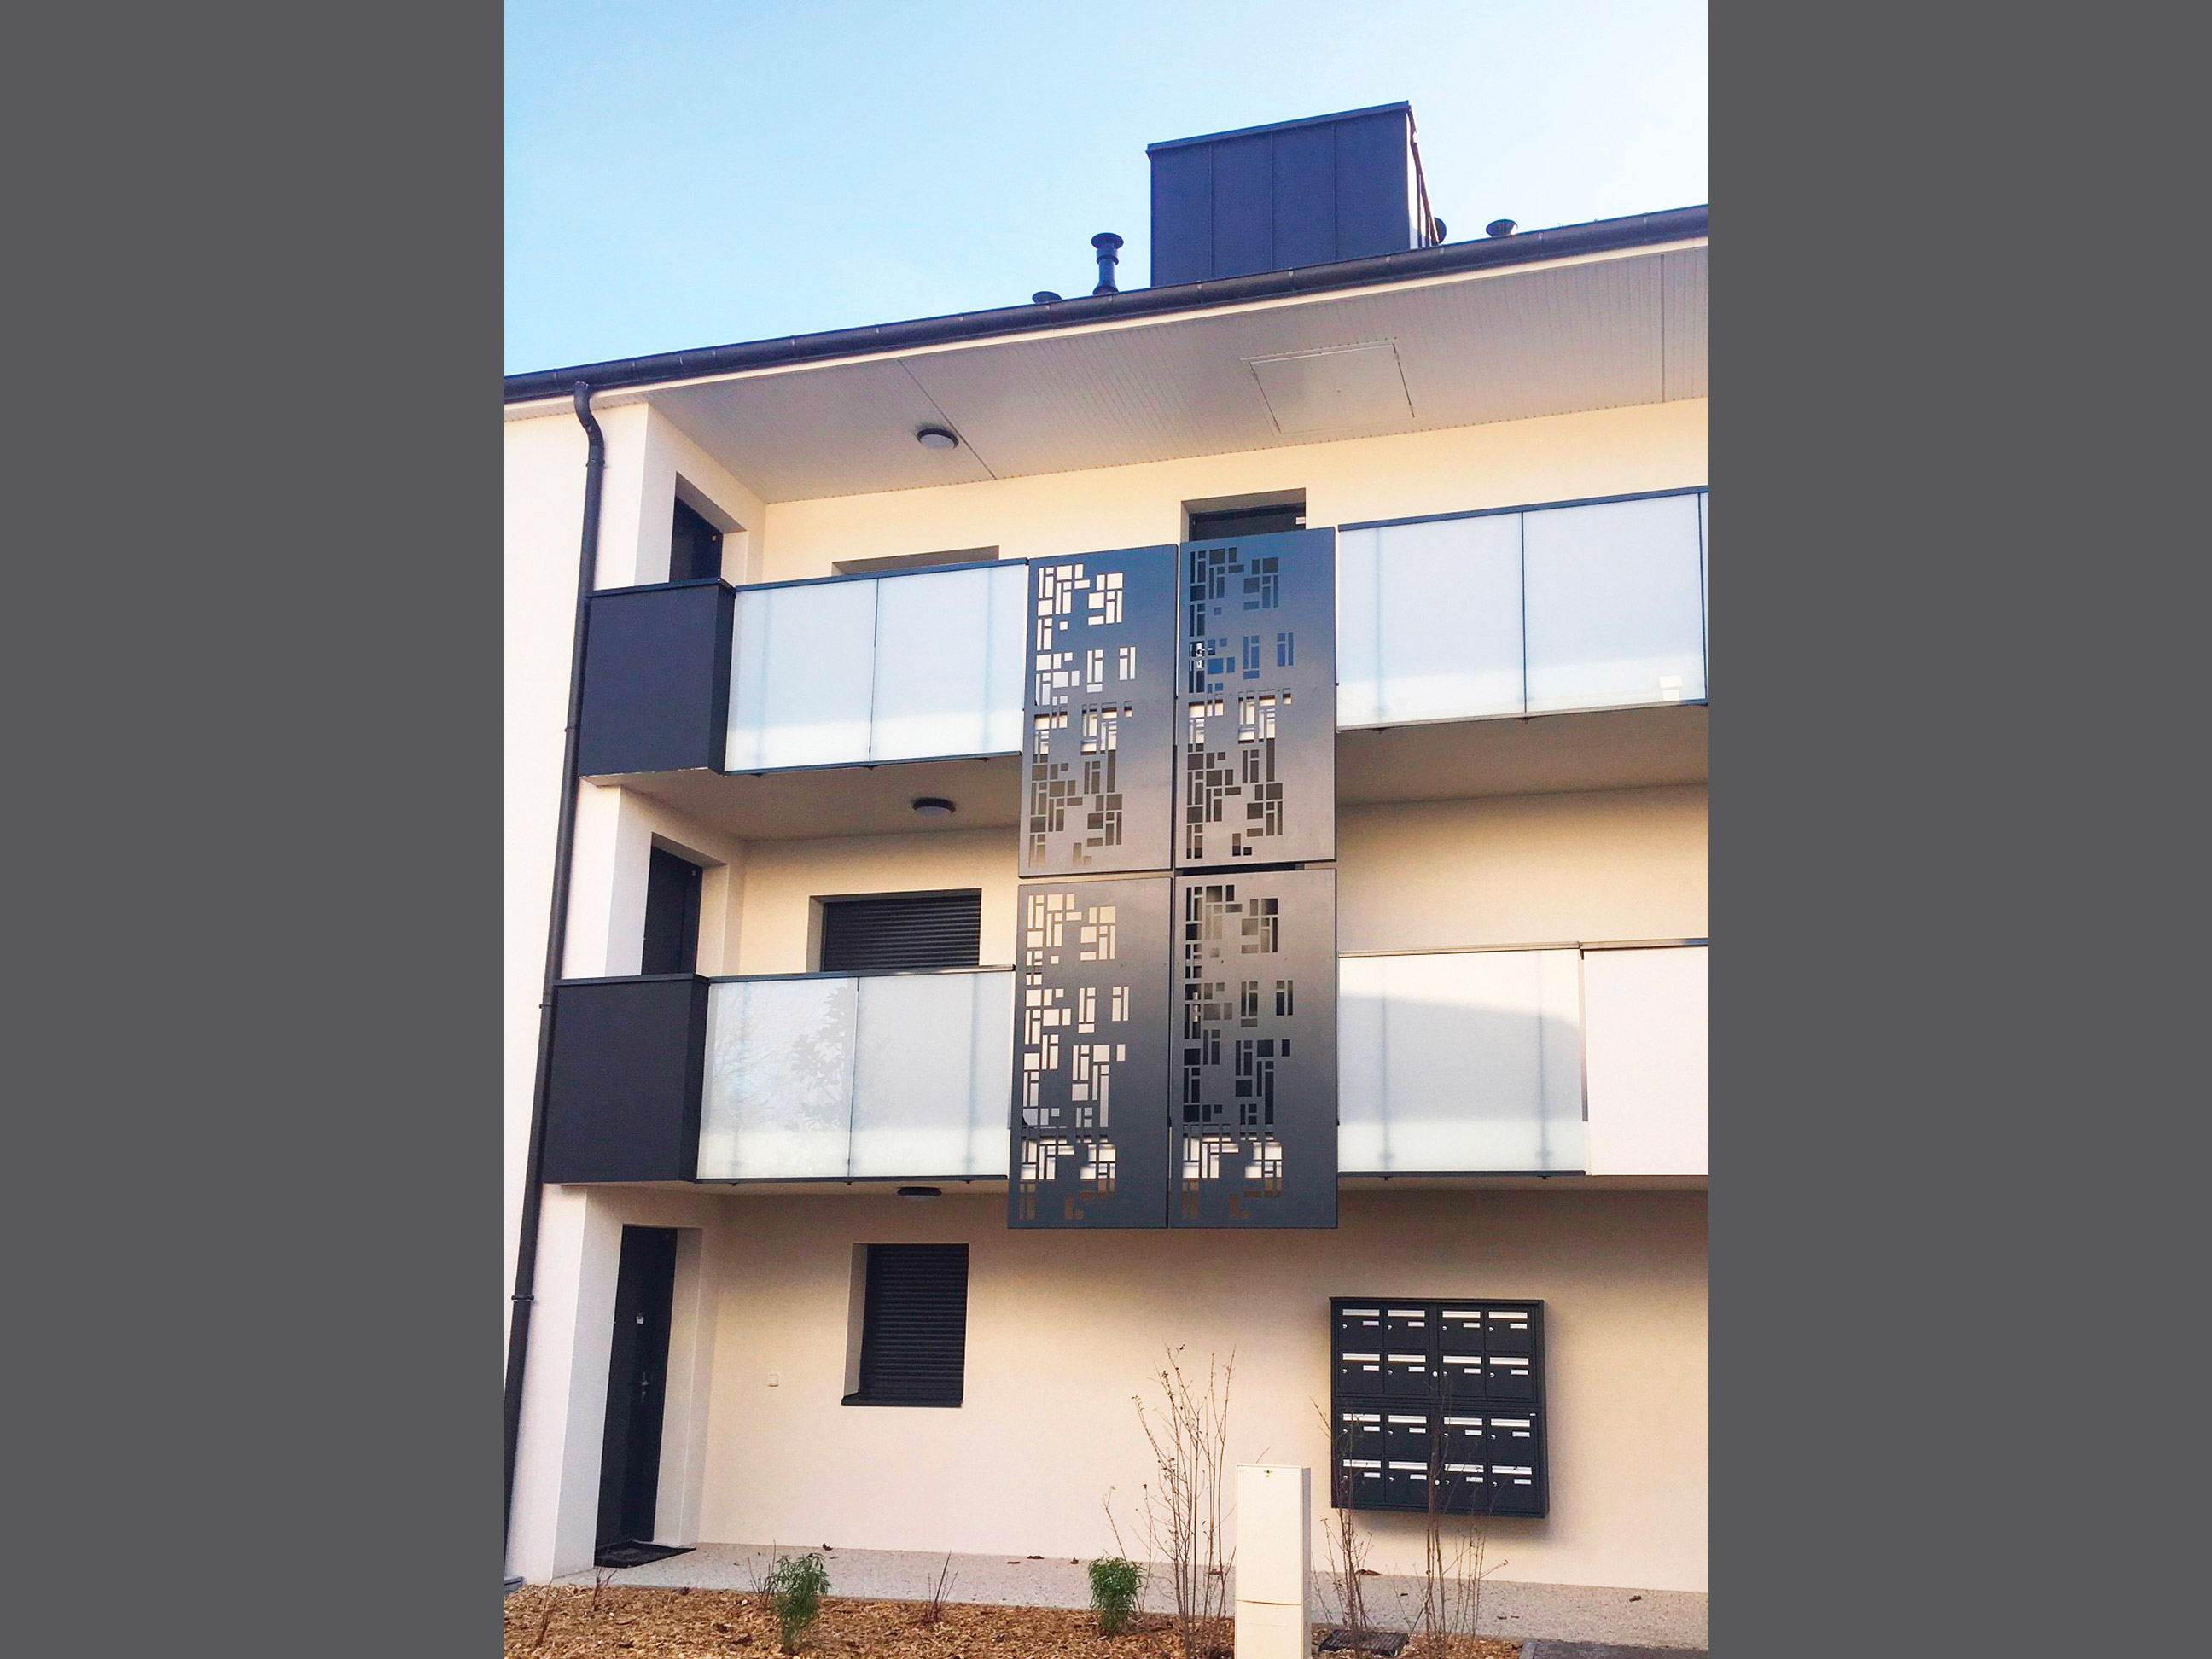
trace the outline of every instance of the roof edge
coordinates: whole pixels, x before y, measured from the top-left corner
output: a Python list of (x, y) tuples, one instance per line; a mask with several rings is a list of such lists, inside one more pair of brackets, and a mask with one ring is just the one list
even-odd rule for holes
[(507, 375), (503, 381), (507, 404), (568, 396), (580, 381), (603, 391), (968, 341), (1010, 337), (1094, 322), (1204, 312), (1216, 307), (1345, 290), (1419, 277), (1532, 264), (1556, 258), (1620, 251), (1709, 234), (1709, 204), (1280, 270), (768, 339)]
[(1340, 122), (1377, 114), (1402, 112), (1411, 118), (1412, 106), (1408, 100), (1399, 101), (1309, 117), (1300, 118), (1151, 143), (1146, 146), (1146, 155), (1179, 148)]

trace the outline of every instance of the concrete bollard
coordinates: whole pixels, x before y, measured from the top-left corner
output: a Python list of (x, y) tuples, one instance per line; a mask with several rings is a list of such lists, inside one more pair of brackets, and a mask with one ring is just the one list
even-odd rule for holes
[(1310, 1472), (1297, 1466), (1241, 1465), (1237, 1466), (1235, 1634), (1235, 1659), (1307, 1659), (1310, 1643)]

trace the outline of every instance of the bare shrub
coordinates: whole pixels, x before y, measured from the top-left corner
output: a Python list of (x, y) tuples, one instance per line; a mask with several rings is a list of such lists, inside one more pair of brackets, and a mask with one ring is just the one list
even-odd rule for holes
[[(1327, 1577), (1336, 1606), (1334, 1622), (1353, 1636), (1364, 1636), (1372, 1629), (1365, 1607), (1363, 1583), (1370, 1543), (1358, 1531), (1352, 1506), (1352, 1476), (1344, 1469), (1344, 1459), (1350, 1452), (1349, 1436), (1345, 1437), (1331, 1462), (1336, 1472), (1331, 1496), (1334, 1507), (1324, 1533)], [(1334, 1443), (1339, 1437), (1327, 1410), (1314, 1401), (1314, 1410), (1326, 1433)]]
[(950, 1590), (957, 1583), (957, 1575), (951, 1569), (951, 1554), (947, 1552), (933, 1583), (930, 1596), (917, 1620), (922, 1626), (935, 1626), (943, 1620), (947, 1595)]
[(1141, 1396), (1132, 1397), (1154, 1457), (1158, 1486), (1144, 1487), (1142, 1507), (1148, 1560), (1170, 1573), (1175, 1633), (1182, 1659), (1206, 1659), (1231, 1647), (1228, 1575), (1234, 1556), (1224, 1554), (1224, 1478), (1228, 1415), (1234, 1363), (1233, 1351), (1225, 1364), (1210, 1355), (1202, 1392), (1182, 1370), (1175, 1349), (1169, 1349), (1164, 1368), (1155, 1375), (1164, 1401), (1155, 1415)]
[(1480, 1635), (1480, 1604), (1485, 1579), (1509, 1562), (1488, 1562), (1486, 1517), (1481, 1515), (1447, 1516), (1439, 1508), (1442, 1472), (1437, 1448), (1431, 1447), (1428, 1508), (1425, 1526), (1425, 1559), (1422, 1599), (1414, 1618), (1414, 1651), (1434, 1659), (1446, 1659), (1462, 1637), (1471, 1639)]
[(531, 1646), (533, 1650), (544, 1647), (553, 1618), (565, 1601), (564, 1592), (557, 1587), (549, 1584), (538, 1623)]

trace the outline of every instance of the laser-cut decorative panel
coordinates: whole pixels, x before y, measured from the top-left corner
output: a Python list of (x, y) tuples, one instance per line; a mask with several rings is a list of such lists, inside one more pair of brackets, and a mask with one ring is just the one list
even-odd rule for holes
[(1086, 882), (1024, 882), (1020, 887), (1008, 1225), (1017, 1228), (1157, 1228), (1166, 1224), (1169, 1175), (1168, 1080), (1170, 878)]
[(1024, 735), (1024, 785), (1020, 874), (1025, 878), (1170, 868), (1174, 757), (1176, 548), (1163, 546), (1031, 561)]
[(1176, 1017), (1170, 1106), (1175, 1125), (1175, 1191), (1171, 1225), (1334, 1228), (1337, 1215), (1336, 932), (1334, 872), (1307, 869), (1179, 877), (1176, 883)]
[(1334, 529), (1312, 529), (1180, 545), (1182, 577), (1175, 863), (1181, 870), (1326, 860), (1335, 857), (1335, 612)]

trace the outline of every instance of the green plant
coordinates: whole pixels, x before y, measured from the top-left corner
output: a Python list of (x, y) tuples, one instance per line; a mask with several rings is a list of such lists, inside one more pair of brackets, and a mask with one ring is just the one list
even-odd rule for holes
[(1126, 1626), (1135, 1607), (1141, 1589), (1141, 1574), (1137, 1565), (1121, 1557), (1106, 1557), (1092, 1561), (1088, 1567), (1091, 1607), (1097, 1617), (1100, 1633), (1106, 1638), (1115, 1637)]
[(787, 1655), (797, 1653), (799, 1638), (819, 1615), (821, 1597), (830, 1588), (826, 1569), (818, 1555), (809, 1553), (798, 1558), (778, 1557), (775, 1567), (763, 1582), (780, 1632), (781, 1651)]

